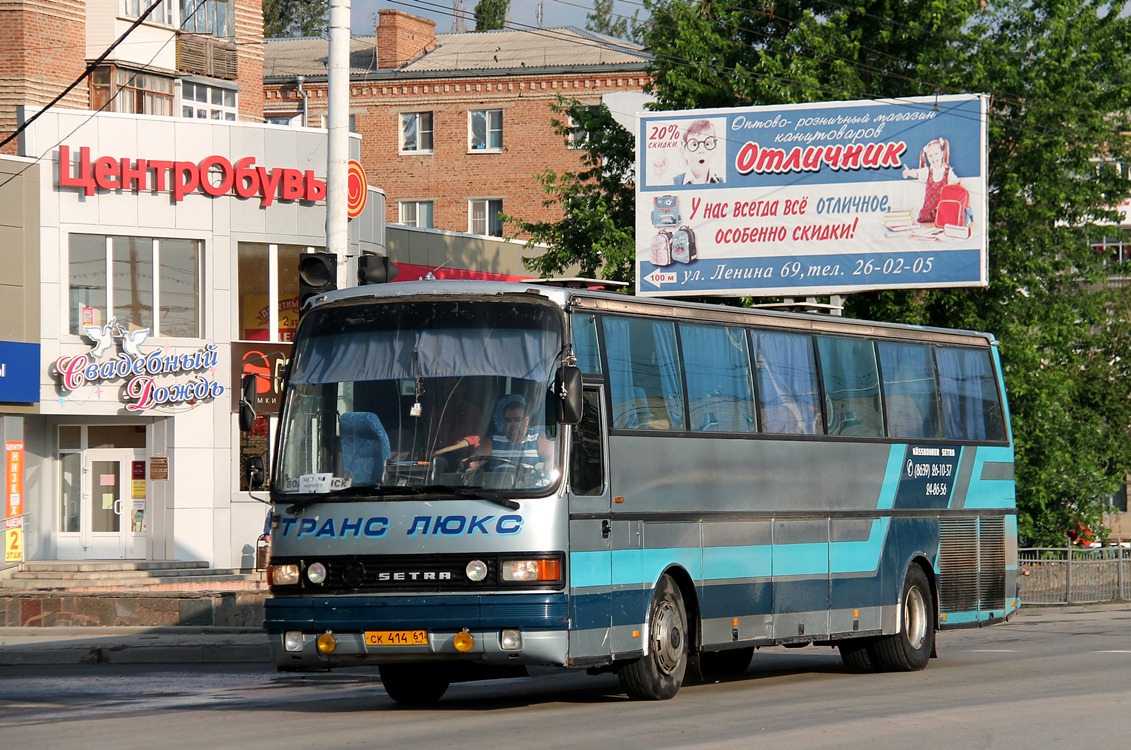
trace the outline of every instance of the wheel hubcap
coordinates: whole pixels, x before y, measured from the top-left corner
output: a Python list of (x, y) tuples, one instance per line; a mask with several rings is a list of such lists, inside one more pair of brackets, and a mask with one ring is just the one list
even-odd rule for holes
[(908, 592), (905, 602), (904, 611), (905, 628), (909, 644), (916, 649), (921, 648), (926, 638), (927, 630), (927, 618), (926, 607), (922, 592), (918, 587), (912, 587)]
[(671, 602), (665, 600), (659, 604), (653, 623), (653, 649), (657, 666), (664, 674), (670, 674), (677, 669), (682, 659), (684, 638), (682, 630), (682, 623), (677, 610)]

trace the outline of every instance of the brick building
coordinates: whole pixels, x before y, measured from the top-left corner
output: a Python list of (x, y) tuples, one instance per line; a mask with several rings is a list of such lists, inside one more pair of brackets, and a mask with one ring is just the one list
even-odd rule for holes
[[(352, 39), (350, 122), (362, 137), (362, 161), (370, 182), (387, 193), (387, 222), (483, 235), (514, 234), (514, 227), (502, 228), (498, 213), (529, 220), (553, 220), (561, 216), (557, 208), (542, 206), (545, 195), (535, 176), (549, 168), (559, 173), (580, 168), (579, 151), (567, 147), (553, 128), (551, 106), (560, 96), (593, 105), (605, 102), (631, 116), (636, 110), (631, 96), (639, 94), (647, 81), (648, 54), (638, 45), (574, 28), (436, 34), (433, 21), (395, 10), (381, 10), (375, 36)], [(264, 58), (265, 114), (268, 121), (322, 126), (326, 115), (327, 43), (320, 39), (267, 39)]]
[[(137, 29), (56, 105), (74, 109), (259, 122), (263, 122), (262, 61), (262, 2), (255, 0), (164, 0)], [(17, 106), (45, 106), (82, 75), (87, 65), (100, 57), (153, 3), (149, 0), (14, 0), (0, 4), (0, 139), (8, 137), (17, 127)], [(3, 153), (16, 154), (18, 145), (13, 140), (3, 148)]]

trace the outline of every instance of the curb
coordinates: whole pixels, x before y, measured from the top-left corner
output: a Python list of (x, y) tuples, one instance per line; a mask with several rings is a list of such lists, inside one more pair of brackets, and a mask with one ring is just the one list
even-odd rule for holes
[(197, 664), (271, 663), (268, 635), (259, 628), (140, 628), (100, 627), (96, 628), (0, 628), (0, 666), (52, 666), (106, 664)]

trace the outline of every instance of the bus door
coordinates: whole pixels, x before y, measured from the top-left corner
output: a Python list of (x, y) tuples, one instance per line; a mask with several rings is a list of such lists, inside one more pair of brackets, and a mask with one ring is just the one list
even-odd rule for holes
[(573, 427), (569, 450), (570, 578), (570, 614), (571, 618), (570, 659), (605, 656), (611, 653), (610, 634), (613, 601), (611, 552), (612, 548), (611, 497), (602, 391), (599, 386), (586, 386), (584, 392), (584, 410), (580, 423)]

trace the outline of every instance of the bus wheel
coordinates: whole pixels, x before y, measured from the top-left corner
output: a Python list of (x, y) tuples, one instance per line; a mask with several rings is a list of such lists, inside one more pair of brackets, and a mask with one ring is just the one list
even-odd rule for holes
[(871, 655), (874, 644), (873, 640), (869, 638), (855, 638), (840, 642), (838, 647), (843, 660), (849, 671), (856, 673), (868, 673), (876, 670)]
[(687, 617), (681, 593), (672, 579), (666, 575), (660, 578), (655, 591), (649, 618), (649, 652), (642, 657), (618, 668), (617, 673), (622, 687), (630, 698), (638, 700), (664, 700), (672, 698), (682, 686), (688, 663)]
[(734, 677), (744, 674), (750, 666), (754, 652), (754, 646), (742, 648), (711, 652), (704, 652), (699, 655), (700, 670), (705, 678), (724, 677)]
[(901, 600), (901, 626), (898, 633), (880, 638), (875, 643), (870, 654), (875, 667), (882, 671), (918, 671), (926, 667), (934, 648), (935, 633), (933, 622), (933, 600), (927, 577), (920, 567), (912, 564), (905, 577)]
[(450, 685), (450, 679), (444, 670), (438, 665), (414, 663), (381, 664), (379, 668), (382, 683), (389, 697), (400, 704), (418, 706), (430, 705), (439, 701)]

